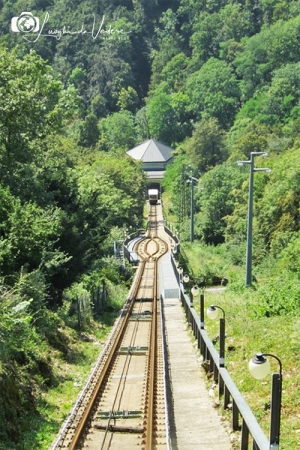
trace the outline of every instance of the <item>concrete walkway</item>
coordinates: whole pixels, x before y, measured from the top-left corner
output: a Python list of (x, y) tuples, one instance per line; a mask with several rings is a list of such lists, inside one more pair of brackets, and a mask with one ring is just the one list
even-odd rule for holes
[(213, 407), (213, 401), (208, 392), (205, 382), (205, 375), (199, 360), (199, 354), (193, 345), (192, 336), (188, 333), (187, 324), (182, 307), (178, 299), (163, 299), (169, 362), (169, 369), (170, 381), (168, 389), (173, 401), (173, 407), (169, 413), (170, 419), (172, 450), (232, 450), (230, 438), (223, 425), (218, 414), (218, 410)]

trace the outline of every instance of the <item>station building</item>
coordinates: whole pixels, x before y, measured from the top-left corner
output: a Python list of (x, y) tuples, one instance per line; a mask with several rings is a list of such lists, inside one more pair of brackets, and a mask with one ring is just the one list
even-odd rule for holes
[(147, 188), (155, 188), (161, 190), (161, 182), (164, 176), (166, 170), (166, 166), (172, 161), (174, 149), (154, 139), (149, 139), (140, 144), (132, 149), (126, 152), (126, 154), (136, 160), (142, 161), (143, 168), (148, 177), (149, 182)]

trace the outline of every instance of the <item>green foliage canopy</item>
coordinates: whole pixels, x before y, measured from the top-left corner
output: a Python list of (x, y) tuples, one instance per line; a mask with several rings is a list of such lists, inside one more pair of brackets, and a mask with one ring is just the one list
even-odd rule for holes
[(209, 118), (211, 119), (203, 120), (196, 124), (192, 137), (185, 142), (185, 147), (190, 158), (193, 164), (197, 169), (199, 173), (206, 172), (227, 159), (227, 150), (224, 138), (225, 134), (223, 130), (219, 127), (218, 121), (214, 118)]
[(218, 244), (224, 242), (224, 235), (226, 227), (226, 217), (231, 215), (234, 211), (236, 198), (236, 190), (240, 188), (244, 178), (244, 176), (236, 165), (231, 164), (222, 164), (215, 167), (202, 176), (199, 184), (201, 189), (195, 193), (196, 203), (198, 211), (196, 218), (196, 224), (195, 231), (198, 237), (208, 244)]
[(201, 68), (200, 70), (193, 73), (187, 80), (187, 93), (190, 99), (189, 106), (190, 109), (198, 120), (213, 117), (217, 118), (221, 126), (226, 129), (232, 124), (233, 119), (238, 107), (239, 95), (239, 89), (237, 80), (233, 71), (226, 63), (215, 58), (210, 58)]

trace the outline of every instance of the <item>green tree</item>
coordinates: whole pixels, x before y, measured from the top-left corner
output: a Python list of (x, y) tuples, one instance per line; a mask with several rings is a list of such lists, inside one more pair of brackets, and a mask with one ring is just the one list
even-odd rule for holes
[(163, 80), (162, 71), (169, 61), (180, 52), (182, 39), (177, 30), (178, 20), (175, 12), (170, 9), (163, 13), (159, 20), (160, 26), (156, 28), (157, 49), (152, 50), (152, 69), (151, 84), (152, 88), (158, 85)]
[(185, 87), (185, 82), (188, 75), (188, 71), (189, 59), (184, 53), (180, 52), (173, 57), (164, 67), (161, 74), (164, 82), (165, 82), (168, 90), (170, 92), (182, 91)]
[[(168, 165), (163, 180), (163, 187), (167, 194), (172, 200), (172, 210), (170, 207), (170, 213), (176, 215), (177, 229), (179, 230), (181, 239), (184, 239), (185, 225), (190, 214), (190, 187), (187, 181), (191, 174), (191, 166), (189, 165), (190, 161), (184, 151), (183, 147), (181, 147), (176, 149), (176, 154), (171, 164)], [(168, 217), (166, 217), (167, 221)]]
[[(112, 155), (105, 154), (95, 161), (94, 168), (99, 173), (105, 173), (113, 182), (115, 188), (122, 191), (124, 197), (128, 197), (130, 200), (130, 208), (125, 212), (124, 210), (123, 220), (125, 220), (125, 225), (135, 227), (139, 225), (142, 217), (143, 212), (144, 196), (146, 184), (146, 177), (139, 162), (125, 156), (120, 157), (119, 155), (112, 156)], [(134, 184), (131, 180), (135, 180)], [(118, 220), (116, 224), (118, 226)]]
[(128, 89), (122, 88), (120, 92), (119, 97), (117, 104), (121, 109), (128, 110), (134, 112), (136, 108), (138, 105), (138, 97), (137, 92), (133, 88), (129, 86)]
[(261, 107), (261, 113), (271, 116), (275, 115), (278, 121), (282, 121), (289, 118), (291, 114), (295, 113), (296, 117), (299, 113), (300, 87), (300, 64), (298, 63), (293, 63), (287, 64), (274, 72), (271, 84), (264, 97)]
[(157, 87), (148, 101), (147, 104), (146, 114), (149, 128), (150, 136), (162, 141), (170, 145), (175, 142), (179, 142), (183, 140), (186, 134), (190, 132), (189, 115), (187, 111), (187, 107), (189, 99), (187, 95), (180, 91), (168, 94), (167, 84), (163, 82)]
[(253, 96), (256, 89), (260, 88), (270, 81), (272, 72), (285, 64), (299, 61), (300, 53), (299, 47), (300, 40), (299, 36), (300, 18), (298, 16), (287, 21), (278, 21), (272, 26), (263, 28), (258, 34), (244, 40), (244, 48), (242, 52), (239, 52), (234, 62), (237, 74), (242, 80), (240, 84), (243, 100), (246, 100)]
[(2, 252), (0, 257), (1, 263), (1, 273), (4, 275), (10, 275), (19, 270), (24, 266), (30, 271), (38, 268), (42, 261), (43, 252), (46, 250), (53, 251), (56, 241), (60, 237), (61, 229), (60, 210), (52, 208), (43, 209), (32, 202), (30, 203), (21, 204), (20, 200), (15, 199), (12, 210), (8, 216), (5, 224), (3, 224), (2, 232), (4, 237), (1, 243)]
[(92, 113), (93, 113), (97, 116), (98, 120), (100, 117), (104, 117), (106, 116), (108, 111), (107, 109), (106, 100), (103, 95), (99, 94), (97, 94), (92, 98), (91, 103), (91, 107)]
[(189, 107), (197, 119), (205, 119), (211, 117), (216, 117), (222, 127), (227, 128), (231, 125), (235, 114), (239, 105), (239, 93), (238, 82), (232, 70), (224, 61), (220, 61), (214, 58), (210, 58), (201, 68), (200, 70), (193, 73), (187, 80), (187, 93), (190, 99), (190, 103)]
[(254, 31), (254, 26), (252, 20), (252, 16), (250, 12), (237, 3), (231, 3), (226, 5), (217, 12), (213, 13), (207, 11), (201, 12), (193, 26), (193, 33), (190, 39), (190, 43), (192, 50), (192, 56), (193, 66), (199, 68), (211, 57), (218, 58), (220, 53), (220, 47), (225, 43), (230, 41), (239, 42), (245, 36), (251, 36)]
[(244, 176), (236, 165), (224, 164), (217, 166), (202, 176), (200, 182), (201, 190), (196, 191), (196, 206), (199, 211), (196, 215), (195, 222), (195, 234), (206, 243), (215, 245), (225, 241), (226, 217), (233, 213), (236, 199), (236, 189), (240, 188)]
[(269, 182), (264, 190), (264, 195), (258, 205), (258, 219), (260, 233), (266, 245), (269, 247), (274, 239), (277, 239), (277, 235), (282, 233), (299, 231), (300, 216), (299, 215), (300, 189), (299, 191), (300, 179), (300, 174), (298, 161), (299, 157), (299, 148), (287, 150), (275, 160), (271, 166), (272, 172)]
[(228, 155), (225, 143), (225, 133), (220, 127), (217, 120), (214, 117), (197, 123), (194, 130), (192, 137), (186, 141), (184, 145), (189, 156), (194, 165), (200, 173), (206, 172), (215, 166), (225, 161)]
[(106, 100), (107, 109), (111, 112), (115, 112), (117, 109), (117, 104), (121, 88), (127, 89), (131, 85), (134, 89), (134, 78), (131, 64), (119, 56), (118, 49), (114, 46), (109, 47), (108, 44), (99, 50), (94, 56), (93, 54), (92, 63), (90, 69), (90, 83), (88, 91), (88, 96), (91, 100), (95, 95), (102, 95)]
[(133, 114), (126, 110), (122, 110), (112, 114), (104, 118), (99, 121), (100, 143), (99, 142), (100, 148), (107, 151), (126, 150), (126, 151), (135, 146), (136, 142), (136, 136), (134, 118)]
[[(76, 92), (72, 86), (65, 91), (56, 74), (33, 50), (21, 60), (16, 57), (16, 51), (10, 53), (2, 48), (0, 62), (0, 153), (1, 167), (0, 172), (2, 183), (8, 184), (13, 192), (22, 195), (22, 188), (25, 180), (21, 181), (26, 171), (30, 173), (30, 165), (34, 158), (36, 151), (33, 144), (35, 140), (41, 141), (50, 133), (61, 129), (64, 119), (73, 115), (76, 109), (77, 103)], [(28, 184), (29, 177), (25, 177)]]
[(86, 116), (86, 117), (83, 123), (80, 124), (79, 131), (79, 145), (83, 146), (84, 147), (94, 147), (96, 144), (99, 138), (100, 134), (98, 128), (98, 121), (96, 115), (92, 113), (91, 113)]
[(247, 119), (239, 116), (239, 117), (227, 136), (228, 146), (231, 148), (230, 161), (235, 161), (239, 159), (247, 159), (251, 152), (265, 152), (268, 147), (268, 141), (271, 131), (268, 125), (259, 123), (254, 120)]
[(141, 142), (150, 138), (150, 133), (148, 120), (147, 115), (147, 108), (145, 105), (144, 107), (137, 111), (136, 115), (135, 116), (135, 122), (137, 137), (137, 142)]
[(236, 116), (236, 122), (245, 117), (251, 118), (253, 121), (269, 125), (275, 125), (281, 122), (286, 122), (299, 115), (299, 106), (298, 108), (300, 89), (300, 67), (299, 63), (288, 63), (273, 72), (272, 80), (268, 86), (266, 85), (256, 90), (255, 94), (246, 102)]

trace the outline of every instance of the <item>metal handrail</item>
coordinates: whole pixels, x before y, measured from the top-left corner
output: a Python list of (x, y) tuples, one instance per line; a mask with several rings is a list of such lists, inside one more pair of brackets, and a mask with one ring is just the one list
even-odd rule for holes
[(240, 414), (245, 421), (249, 431), (259, 449), (269, 449), (270, 445), (268, 439), (258, 423), (251, 409), (233, 381), (226, 368), (220, 368), (219, 372), (230, 395), (234, 401), (237, 408)]
[[(189, 298), (184, 292), (183, 284), (180, 284), (180, 299), (185, 311), (188, 320), (191, 326), (193, 334), (198, 342), (198, 348), (202, 355), (209, 365), (211, 371), (214, 375), (214, 379), (218, 381), (219, 387), (219, 397), (224, 396), (223, 409), (227, 409), (231, 398), (232, 402), (232, 430), (241, 430), (241, 439), (240, 450), (248, 450), (249, 446), (249, 439), (252, 435), (253, 443), (253, 450), (270, 450), (270, 442), (258, 423), (252, 411), (232, 379), (227, 369), (219, 366), (219, 355), (207, 333), (200, 325), (200, 319), (195, 311)], [(239, 415), (242, 419), (242, 424), (239, 423)]]

